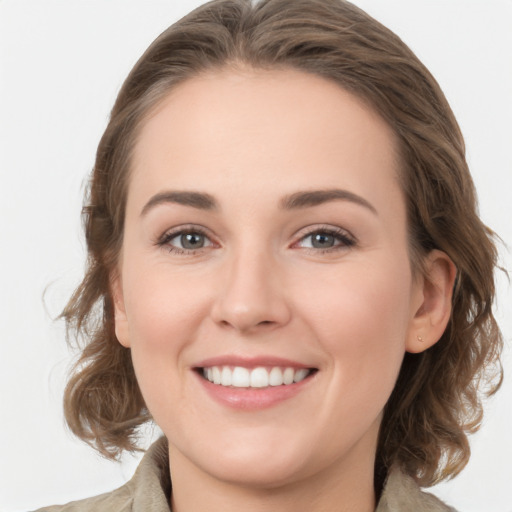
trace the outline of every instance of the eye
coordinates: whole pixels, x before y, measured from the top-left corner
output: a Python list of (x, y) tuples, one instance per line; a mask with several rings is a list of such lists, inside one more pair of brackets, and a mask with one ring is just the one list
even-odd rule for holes
[(352, 236), (347, 232), (339, 228), (322, 228), (310, 232), (304, 236), (297, 242), (296, 246), (307, 249), (314, 249), (324, 251), (342, 249), (353, 246), (356, 242)]
[(171, 252), (175, 252), (179, 254), (192, 254), (196, 251), (213, 245), (213, 243), (209, 237), (203, 232), (197, 229), (181, 228), (183, 229), (175, 230), (165, 233), (158, 242), (158, 245), (166, 248)]
[(198, 249), (204, 247), (207, 242), (206, 236), (200, 233), (190, 232), (192, 233), (184, 233), (176, 236), (168, 242), (182, 249), (186, 249), (191, 250)]
[(330, 248), (335, 246), (337, 241), (334, 235), (328, 233), (322, 232), (318, 232), (308, 236), (307, 238), (310, 239), (311, 247), (316, 248), (324, 249), (326, 248)]

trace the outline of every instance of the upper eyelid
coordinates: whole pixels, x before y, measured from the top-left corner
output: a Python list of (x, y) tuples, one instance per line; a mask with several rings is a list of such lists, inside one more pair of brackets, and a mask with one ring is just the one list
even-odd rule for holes
[(299, 230), (295, 235), (297, 239), (301, 239), (307, 236), (317, 233), (321, 232), (325, 232), (336, 235), (344, 235), (348, 238), (353, 239), (355, 242), (356, 237), (348, 230), (339, 226), (330, 225), (326, 224), (321, 224), (319, 225), (313, 225), (305, 227)]
[(167, 229), (157, 238), (158, 243), (164, 240), (169, 240), (184, 233), (197, 233), (205, 236), (211, 239), (214, 238), (210, 230), (203, 226), (195, 224), (186, 224)]

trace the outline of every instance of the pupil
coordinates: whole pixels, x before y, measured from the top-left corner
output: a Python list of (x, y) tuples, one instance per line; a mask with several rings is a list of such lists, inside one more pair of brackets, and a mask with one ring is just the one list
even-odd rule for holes
[(334, 244), (334, 236), (329, 234), (323, 233), (318, 233), (313, 236), (312, 246), (316, 248), (321, 248), (332, 247)]
[(200, 248), (204, 246), (204, 236), (200, 234), (196, 233), (188, 233), (190, 234), (185, 234), (181, 236), (181, 244), (183, 248), (188, 249), (195, 249)]

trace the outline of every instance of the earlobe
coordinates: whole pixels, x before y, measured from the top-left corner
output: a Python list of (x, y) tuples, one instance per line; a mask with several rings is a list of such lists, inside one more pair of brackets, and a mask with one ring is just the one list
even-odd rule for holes
[(116, 337), (120, 344), (127, 348), (131, 347), (130, 346), (128, 331), (128, 324), (124, 300), (122, 284), (120, 276), (116, 275), (111, 280), (110, 288), (114, 307), (114, 320)]
[(422, 352), (437, 343), (446, 329), (451, 315), (453, 290), (456, 274), (456, 268), (453, 262), (446, 253), (438, 250), (432, 250), (425, 260), (425, 273), (420, 282), (422, 297), (421, 303), (415, 312), (406, 342), (406, 351), (413, 353)]

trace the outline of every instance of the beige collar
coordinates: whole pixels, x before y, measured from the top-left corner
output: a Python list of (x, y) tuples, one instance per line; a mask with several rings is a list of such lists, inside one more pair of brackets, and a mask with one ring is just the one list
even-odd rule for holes
[[(116, 512), (171, 512), (167, 497), (171, 495), (171, 488), (168, 458), (168, 448), (166, 438), (162, 437), (150, 447), (141, 461), (132, 479), (115, 491), (91, 498), (61, 506), (46, 507), (37, 512), (94, 512), (101, 510)], [(392, 470), (387, 478), (381, 498), (375, 512), (454, 512), (455, 509), (449, 507), (434, 496), (421, 490), (412, 478), (404, 474), (399, 470)]]
[(456, 512), (455, 509), (448, 506), (432, 494), (422, 491), (413, 478), (403, 473), (398, 469), (392, 469), (388, 475), (381, 498), (377, 507), (376, 512), (407, 512), (411, 511), (418, 512)]
[[(145, 483), (139, 487), (134, 481), (135, 492), (133, 506), (133, 512), (145, 512), (150, 509), (159, 512), (171, 512), (165, 496), (169, 496), (170, 488), (162, 490), (168, 483), (168, 457), (166, 438), (160, 438), (148, 451), (141, 464), (134, 478)], [(394, 469), (390, 473), (386, 481), (376, 512), (456, 512), (454, 508), (449, 507), (432, 494), (424, 492), (410, 476), (404, 474), (398, 469)], [(151, 503), (147, 502), (151, 496)]]

